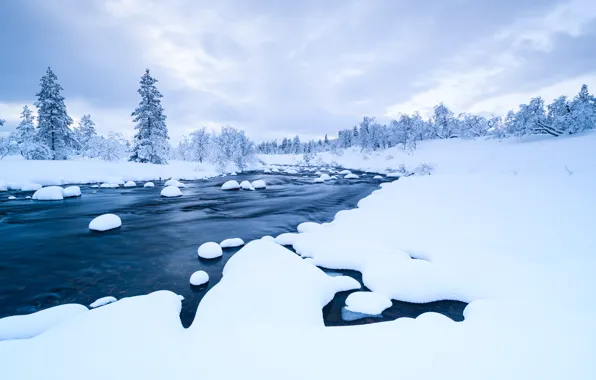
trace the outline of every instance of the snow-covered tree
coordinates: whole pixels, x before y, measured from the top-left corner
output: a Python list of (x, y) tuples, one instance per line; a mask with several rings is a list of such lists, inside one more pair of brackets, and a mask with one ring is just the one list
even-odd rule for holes
[(207, 131), (205, 127), (202, 128), (191, 133), (190, 138), (190, 144), (191, 154), (192, 160), (198, 161), (202, 163), (208, 158), (209, 151), (210, 135)]
[(134, 145), (130, 161), (159, 164), (166, 164), (169, 152), (168, 135), (168, 130), (165, 122), (166, 118), (161, 102), (162, 95), (155, 86), (157, 80), (150, 75), (149, 69), (147, 69), (140, 82), (140, 87), (138, 91), (141, 97), (141, 102), (132, 115), (136, 124), (135, 128)]
[(25, 105), (20, 115), (21, 120), (16, 128), (16, 130), (13, 134), (13, 138), (17, 145), (22, 156), (28, 159), (30, 158), (28, 153), (36, 148), (37, 143), (36, 140), (36, 132), (34, 122), (35, 119), (31, 111), (27, 105)]
[(0, 160), (2, 159), (13, 152), (13, 141), (12, 139), (8, 137), (4, 137), (0, 136)]
[(92, 143), (94, 138), (97, 134), (95, 130), (95, 124), (88, 113), (82, 116), (78, 123), (78, 128), (75, 129), (76, 136), (78, 140), (81, 147), (81, 154), (91, 157), (90, 152), (92, 147)]
[(446, 107), (442, 102), (434, 107), (432, 119), (431, 120), (433, 124), (434, 128), (434, 133), (438, 138), (445, 139), (451, 138), (457, 136), (455, 129), (456, 129), (455, 121), (453, 112)]
[(67, 114), (64, 98), (60, 93), (63, 89), (57, 81), (57, 77), (48, 66), (45, 74), (41, 79), (40, 85), (41, 89), (37, 95), (38, 99), (35, 104), (38, 109), (37, 141), (48, 148), (49, 152), (49, 159), (56, 160), (67, 159), (78, 146), (73, 133), (69, 127), (72, 123), (72, 119)]
[(569, 133), (575, 133), (595, 128), (596, 126), (596, 98), (588, 92), (588, 87), (584, 83), (579, 93), (573, 100), (570, 105), (570, 109), (572, 122), (569, 128)]

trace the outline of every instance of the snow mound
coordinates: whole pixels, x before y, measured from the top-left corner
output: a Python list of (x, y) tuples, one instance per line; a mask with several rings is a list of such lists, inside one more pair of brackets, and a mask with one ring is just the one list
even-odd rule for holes
[(393, 173), (389, 173), (385, 176), (388, 178), (398, 178), (404, 175), (401, 173), (395, 172)]
[(65, 198), (76, 197), (81, 196), (81, 191), (79, 186), (70, 186), (63, 189), (63, 195)]
[(42, 185), (41, 185), (37, 183), (29, 183), (27, 184), (26, 184), (21, 187), (21, 191), (36, 191), (42, 188)]
[(14, 200), (17, 198), (14, 196), (10, 196), (9, 195), (8, 200)]
[(4, 340), (19, 339), (25, 339), (34, 337), (40, 334), (58, 324), (80, 313), (88, 311), (87, 307), (79, 304), (64, 304), (30, 314), (26, 315), (21, 315), (6, 317), (0, 319), (0, 341)]
[(361, 288), (361, 284), (355, 279), (351, 277), (347, 276), (339, 275), (341, 276), (333, 276), (332, 278), (337, 292), (347, 291), (359, 289)]
[(351, 174), (351, 171), (346, 169), (347, 170), (343, 170), (337, 173), (340, 175), (346, 175)]
[(383, 179), (383, 177), (379, 175), (376, 175), (372, 178), (375, 179)]
[(119, 184), (113, 183), (102, 183), (100, 186), (100, 188), (119, 188)]
[(325, 173), (321, 174), (319, 178), (325, 181), (331, 179), (331, 176), (329, 174)]
[(185, 186), (183, 183), (175, 179), (170, 179), (164, 183), (164, 187), (174, 186), (175, 187), (180, 188), (184, 188)]
[(231, 248), (241, 246), (245, 244), (243, 240), (240, 238), (230, 238), (224, 240), (220, 243), (220, 247), (223, 248)]
[(324, 180), (321, 178), (316, 178), (312, 181), (315, 183), (324, 183)]
[(272, 168), (271, 170), (272, 172), (276, 172), (276, 173), (280, 171), (278, 168)]
[(99, 188), (99, 185), (95, 184), (90, 186), (92, 188)]
[(127, 181), (124, 185), (124, 187), (135, 187), (137, 186), (135, 182), (133, 181)]
[(337, 176), (333, 175), (329, 178), (332, 180), (336, 180), (337, 178)]
[(278, 244), (283, 245), (293, 245), (298, 234), (296, 233), (282, 233), (275, 238), (275, 242)]
[(283, 172), (287, 174), (294, 174), (292, 175), (298, 174), (298, 171), (294, 169), (287, 169)]
[(256, 189), (266, 189), (267, 186), (265, 181), (263, 180), (256, 180), (252, 182), (252, 186)]
[(37, 200), (46, 200), (44, 201), (53, 200), (62, 200), (64, 197), (62, 188), (58, 186), (48, 186), (38, 190), (33, 194), (32, 199)]
[(359, 177), (358, 175), (350, 173), (350, 174), (345, 175), (344, 178), (347, 179), (358, 179)]
[(240, 183), (240, 187), (244, 190), (255, 190), (255, 189), (251, 184), (249, 181), (245, 180)]
[(178, 197), (183, 195), (179, 188), (176, 186), (166, 186), (159, 194), (163, 197)]
[(190, 284), (194, 286), (199, 286), (204, 284), (208, 282), (209, 280), (209, 276), (207, 272), (200, 270), (193, 273), (190, 278)]
[(322, 173), (321, 171), (317, 171), (313, 174), (318, 175), (320, 176)]
[(317, 231), (322, 228), (322, 225), (318, 223), (312, 222), (302, 222), (304, 223), (300, 223), (297, 227), (297, 231), (300, 233), (304, 233), (313, 232)]
[(360, 291), (352, 293), (346, 298), (346, 309), (350, 311), (364, 314), (375, 315), (381, 314), (386, 309), (392, 306), (391, 299), (382, 294), (371, 292)]
[(149, 187), (155, 187), (155, 184), (152, 182), (146, 182), (144, 185), (144, 187), (148, 188)]
[(117, 301), (117, 300), (115, 297), (111, 296), (107, 296), (98, 299), (89, 305), (90, 308), (95, 308), (103, 306)]
[(221, 190), (235, 190), (240, 189), (240, 184), (235, 180), (230, 180), (226, 182), (221, 186)]
[(268, 174), (272, 173), (271, 169), (267, 168), (263, 170), (264, 175), (265, 174)]
[(120, 217), (116, 216), (118, 215), (107, 213), (109, 214), (104, 214), (97, 217), (90, 222), (89, 227), (90, 230), (98, 231), (102, 232), (120, 227), (122, 223)]
[(198, 249), (198, 255), (200, 258), (209, 259), (217, 258), (222, 256), (222, 249), (220, 245), (214, 242), (206, 242), (201, 245)]
[(25, 199), (31, 199), (31, 196), (26, 196)]
[(271, 236), (267, 235), (268, 236), (262, 236), (260, 240), (275, 242), (275, 238)]

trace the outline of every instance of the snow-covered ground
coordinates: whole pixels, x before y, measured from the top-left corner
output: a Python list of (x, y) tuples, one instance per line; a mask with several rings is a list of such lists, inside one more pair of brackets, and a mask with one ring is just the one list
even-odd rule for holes
[[(422, 144), (414, 156), (403, 155), (387, 160), (388, 151), (360, 162), (356, 152), (333, 158), (342, 167), (390, 172), (403, 163), (414, 167), (424, 161), (436, 167), (432, 175), (405, 177), (387, 184), (360, 202), (357, 209), (339, 212), (331, 223), (302, 225), (299, 233), (277, 237), (282, 244), (291, 244), (300, 256), (273, 242), (262, 239), (248, 243), (225, 264), (223, 279), (204, 296), (192, 326), (185, 330), (179, 320), (181, 300), (168, 290), (130, 298), (73, 316), (31, 339), (0, 341), (0, 366), (3, 377), (14, 379), (76, 379), (84, 372), (86, 379), (168, 378), (245, 379), (585, 379), (596, 379), (596, 326), (596, 277), (596, 153), (596, 133), (566, 138), (498, 141), (436, 141)], [(357, 288), (350, 279), (329, 276), (314, 265), (335, 269), (353, 269), (362, 272), (364, 284), (374, 293), (398, 300), (416, 302), (452, 299), (470, 302), (460, 323), (438, 314), (426, 313), (415, 319), (403, 318), (390, 322), (358, 326), (324, 327), (321, 309), (337, 291)], [(288, 164), (279, 157), (270, 157), (275, 163)]]
[(54, 185), (98, 183), (106, 183), (123, 184), (128, 181), (143, 182), (153, 180), (175, 178), (185, 180), (194, 180), (218, 175), (212, 164), (178, 161), (173, 161), (166, 165), (158, 165), (129, 162), (109, 162), (97, 160), (57, 161), (47, 161), (25, 160), (19, 156), (8, 156), (0, 161), (0, 191), (4, 184), (7, 188), (20, 190), (23, 186), (33, 184), (40, 184), (44, 186)]

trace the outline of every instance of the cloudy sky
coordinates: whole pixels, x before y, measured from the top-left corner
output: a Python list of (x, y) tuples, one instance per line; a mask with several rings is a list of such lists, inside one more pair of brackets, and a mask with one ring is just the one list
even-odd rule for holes
[(214, 127), (229, 125), (244, 129), (256, 140), (295, 135), (314, 137), (356, 124), (362, 116), (369, 115), (385, 120), (401, 112), (426, 111), (442, 100), (456, 112), (503, 113), (537, 94), (549, 101), (561, 94), (573, 96), (584, 82), (596, 91), (596, 2), (592, 0), (422, 0), (414, 1), (386, 0), (303, 0), (299, 1), (245, 0), (200, 1), (196, 0), (22, 0), (0, 2), (0, 117), (7, 120), (4, 132), (15, 127), (23, 104), (33, 104), (40, 79), (48, 65), (52, 67), (64, 89), (68, 110), (74, 119), (89, 112), (102, 133), (112, 130), (132, 135), (131, 113), (138, 102), (137, 86), (145, 68), (150, 68), (162, 92), (172, 141), (201, 126)]

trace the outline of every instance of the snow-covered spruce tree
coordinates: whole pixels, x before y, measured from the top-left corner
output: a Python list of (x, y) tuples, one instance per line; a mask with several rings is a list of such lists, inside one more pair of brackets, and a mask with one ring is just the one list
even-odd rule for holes
[(81, 154), (90, 157), (95, 157), (92, 151), (93, 141), (97, 134), (94, 128), (95, 124), (92, 120), (89, 114), (87, 114), (82, 116), (78, 123), (78, 128), (75, 129), (76, 135), (80, 145), (81, 149)]
[(72, 120), (67, 113), (64, 98), (60, 93), (63, 89), (57, 81), (57, 77), (52, 71), (50, 67), (48, 67), (45, 74), (41, 79), (40, 85), (41, 89), (37, 95), (38, 99), (35, 105), (38, 109), (38, 123), (36, 140), (42, 145), (46, 146), (49, 151), (49, 155), (46, 159), (57, 160), (67, 159), (78, 146), (74, 136), (73, 131), (68, 127), (72, 124)]
[(190, 136), (189, 146), (190, 152), (190, 159), (194, 161), (204, 162), (208, 158), (209, 152), (209, 146), (211, 138), (205, 127), (200, 129), (192, 132)]
[(588, 92), (588, 87), (584, 83), (579, 93), (573, 100), (570, 105), (570, 109), (572, 122), (569, 129), (569, 133), (575, 133), (596, 128), (596, 98)]
[(138, 91), (141, 97), (141, 102), (132, 115), (136, 124), (135, 128), (137, 132), (134, 137), (134, 145), (130, 161), (158, 164), (166, 164), (169, 152), (168, 135), (168, 130), (165, 122), (166, 118), (161, 102), (162, 94), (156, 89), (155, 83), (158, 81), (150, 75), (149, 69), (147, 69), (140, 82), (141, 85)]

